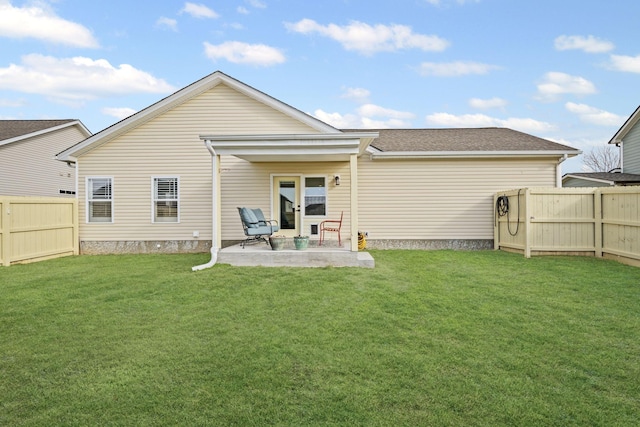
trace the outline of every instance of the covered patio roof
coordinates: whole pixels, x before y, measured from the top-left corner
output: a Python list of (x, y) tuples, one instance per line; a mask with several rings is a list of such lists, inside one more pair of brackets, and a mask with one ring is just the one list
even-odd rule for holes
[(348, 133), (287, 134), (239, 135), (200, 135), (200, 139), (211, 146), (217, 155), (232, 155), (251, 162), (307, 162), (330, 161), (349, 161), (351, 155), (359, 155), (363, 154), (372, 141), (378, 137), (378, 132), (352, 132)]

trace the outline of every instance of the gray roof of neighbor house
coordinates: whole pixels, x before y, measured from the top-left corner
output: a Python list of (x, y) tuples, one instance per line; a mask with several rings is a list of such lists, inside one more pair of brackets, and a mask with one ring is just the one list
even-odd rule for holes
[(78, 121), (75, 119), (63, 119), (59, 120), (0, 120), (0, 141), (14, 138), (62, 125), (71, 122)]
[(583, 178), (588, 180), (609, 181), (615, 183), (623, 184), (640, 183), (640, 175), (636, 174), (623, 173), (605, 172), (585, 172), (583, 173), (575, 172), (564, 174), (565, 177)]
[[(379, 133), (379, 137), (372, 142), (371, 146), (383, 152), (412, 152), (481, 151), (574, 151), (577, 155), (580, 150), (507, 128), (445, 128), (443, 129), (367, 129)], [(354, 129), (342, 129), (346, 132), (357, 131)]]

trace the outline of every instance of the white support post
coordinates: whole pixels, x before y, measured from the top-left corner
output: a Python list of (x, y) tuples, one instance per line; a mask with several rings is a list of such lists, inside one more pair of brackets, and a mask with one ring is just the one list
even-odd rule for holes
[(358, 209), (358, 189), (357, 156), (355, 153), (350, 156), (350, 226), (350, 249), (353, 253), (358, 251), (358, 220), (359, 216)]

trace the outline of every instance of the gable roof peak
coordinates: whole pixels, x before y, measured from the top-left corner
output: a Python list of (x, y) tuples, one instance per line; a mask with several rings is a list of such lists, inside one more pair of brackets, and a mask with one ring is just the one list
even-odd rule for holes
[(223, 84), (251, 98), (304, 123), (322, 133), (340, 133), (337, 129), (293, 107), (218, 70), (190, 84), (126, 118), (117, 122), (79, 143), (58, 154), (57, 159), (65, 161), (70, 160), (89, 151), (130, 130), (135, 128), (160, 114), (177, 106), (200, 94), (217, 86)]
[(640, 107), (639, 105), (631, 115), (609, 141), (608, 144), (620, 144), (629, 132), (635, 125), (640, 119)]

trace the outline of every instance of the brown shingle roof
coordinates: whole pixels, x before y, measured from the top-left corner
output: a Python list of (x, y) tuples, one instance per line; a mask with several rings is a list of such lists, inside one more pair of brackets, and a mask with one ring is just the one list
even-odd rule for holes
[(18, 137), (64, 124), (69, 122), (76, 121), (73, 119), (62, 119), (60, 120), (0, 120), (0, 141), (6, 140)]
[[(570, 147), (507, 128), (448, 128), (444, 129), (368, 129), (366, 130), (379, 132), (379, 137), (372, 142), (371, 146), (384, 152), (431, 152), (454, 151), (557, 151), (578, 150)], [(342, 129), (346, 132), (357, 131), (354, 129)]]

